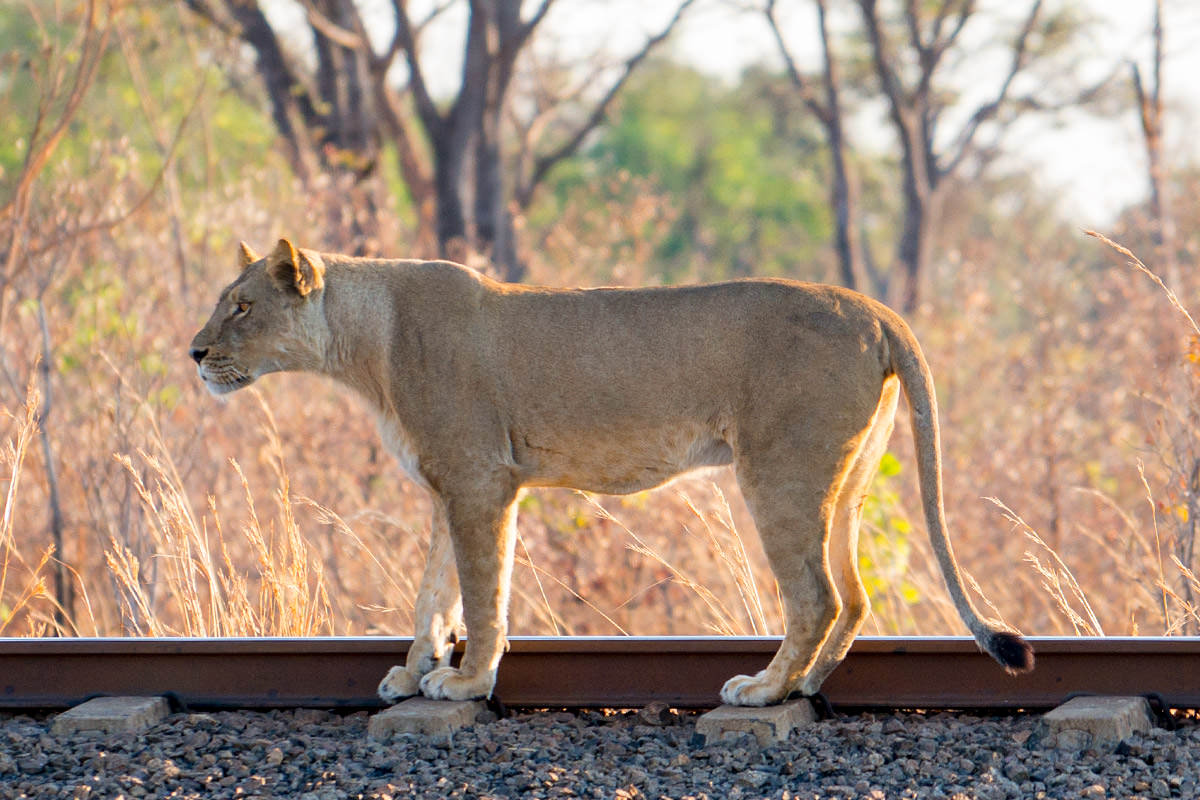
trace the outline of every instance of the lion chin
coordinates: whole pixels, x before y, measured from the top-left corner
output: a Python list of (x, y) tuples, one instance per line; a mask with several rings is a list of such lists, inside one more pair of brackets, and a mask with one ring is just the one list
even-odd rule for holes
[(221, 397), (227, 395), (252, 384), (256, 380), (252, 377), (240, 377), (229, 379), (218, 379), (201, 374), (200, 376), (203, 383), (207, 390), (215, 397)]

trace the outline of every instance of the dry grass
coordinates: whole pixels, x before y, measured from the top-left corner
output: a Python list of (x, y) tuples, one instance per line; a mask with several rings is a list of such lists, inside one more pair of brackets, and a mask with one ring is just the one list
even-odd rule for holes
[[(703, 612), (700, 623), (706, 632), (719, 635), (768, 635), (781, 632), (782, 609), (777, 587), (769, 572), (762, 574), (749, 554), (721, 488), (715, 483), (709, 487), (717, 504), (716, 510), (702, 510), (682, 491), (677, 496), (693, 517), (682, 522), (682, 536), (690, 545), (687, 560), (674, 558), (660, 546), (656, 548), (616, 517), (594, 497), (583, 495), (599, 517), (619, 528), (628, 539), (630, 551), (665, 570), (666, 576), (641, 590), (648, 593), (667, 580), (682, 587), (695, 598), (699, 610)], [(769, 620), (759, 581), (775, 600), (774, 615)], [(706, 567), (702, 573), (685, 567), (690, 562)], [(688, 522), (698, 523), (701, 533), (694, 532)], [(711, 566), (715, 564), (720, 568), (714, 571)]]
[(1035, 549), (1025, 551), (1024, 559), (1042, 579), (1041, 587), (1055, 602), (1058, 608), (1071, 624), (1076, 635), (1095, 636), (1104, 636), (1104, 631), (1084, 591), (1066, 563), (1045, 541), (1042, 537), (1018, 515), (997, 498), (986, 498), (1000, 509), (1006, 519), (1029, 540)]
[(22, 412), (19, 416), (9, 415), (9, 419), (15, 426), (14, 438), (6, 442), (1, 456), (8, 475), (3, 508), (0, 517), (0, 635), (4, 635), (23, 618), (30, 630), (39, 630), (43, 623), (30, 615), (31, 604), (46, 597), (44, 571), (52, 553), (52, 548), (46, 548), (34, 564), (27, 561), (15, 538), (15, 512), (26, 454), (36, 429), (36, 415), (40, 399), (32, 382), (27, 390)]
[[(207, 516), (196, 513), (183, 480), (165, 442), (156, 437), (156, 451), (116, 456), (141, 504), (149, 534), (149, 558), (140, 557), (130, 545), (113, 534), (104, 557), (119, 596), (122, 630), (133, 635), (164, 636), (301, 636), (331, 634), (335, 629), (321, 560), (300, 531), (274, 418), (266, 404), (258, 398), (267, 423), (262, 427), (275, 477), (274, 516), (265, 520), (259, 516), (248, 478), (235, 459), (228, 464), (241, 486), (247, 514), (235, 542), (226, 535), (214, 498), (208, 497)], [(256, 573), (247, 575), (247, 559)]]
[[(153, 546), (152, 562), (145, 566), (128, 546), (113, 538), (105, 559), (121, 593), (123, 627), (133, 634), (155, 636), (309, 636), (335, 633), (332, 610), (323, 576), (323, 564), (301, 532), (294, 514), (295, 505), (281, 459), (277, 463), (276, 513), (272, 519), (260, 520), (247, 477), (236, 461), (229, 461), (243, 488), (248, 520), (240, 528), (242, 546), (253, 560), (256, 575), (246, 575), (245, 555), (235, 560), (217, 512), (215, 500), (209, 499), (208, 518), (199, 518), (193, 512), (178, 474), (166, 455), (159, 457), (142, 452), (137, 455), (150, 476), (148, 487), (132, 457), (119, 456), (148, 515)], [(270, 427), (268, 438), (278, 458), (278, 438)], [(211, 536), (207, 520), (211, 519), (214, 532)]]
[(1171, 288), (1167, 287), (1163, 280), (1129, 249), (1098, 232), (1087, 229), (1086, 234), (1098, 240), (1128, 259), (1128, 264), (1146, 276), (1162, 291), (1170, 305), (1185, 318), (1194, 335), (1200, 336), (1200, 328), (1189, 311), (1180, 300), (1178, 296)]

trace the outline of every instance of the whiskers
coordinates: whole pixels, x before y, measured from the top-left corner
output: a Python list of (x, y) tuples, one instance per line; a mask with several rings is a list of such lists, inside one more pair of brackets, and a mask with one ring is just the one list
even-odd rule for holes
[(212, 394), (217, 396), (230, 393), (251, 384), (255, 378), (237, 367), (232, 361), (226, 358), (218, 358), (208, 357), (198, 367), (199, 376)]

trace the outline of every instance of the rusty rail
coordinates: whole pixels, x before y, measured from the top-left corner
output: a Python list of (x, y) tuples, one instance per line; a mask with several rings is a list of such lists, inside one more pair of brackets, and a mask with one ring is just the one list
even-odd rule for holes
[[(188, 706), (257, 708), (290, 707), (378, 707), (375, 686), (391, 665), (403, 661), (409, 639), (375, 637), (295, 639), (0, 639), (0, 708), (63, 708), (96, 694), (170, 694)], [(1009, 677), (966, 637), (895, 638), (861, 637), (823, 688), (833, 704), (842, 707), (1028, 709), (1052, 707), (1072, 693), (1157, 694), (1172, 708), (1200, 708), (1200, 638), (1033, 638), (1038, 667), (1029, 675)], [(761, 670), (778, 646), (777, 638), (517, 637), (502, 663), (495, 694), (508, 705), (530, 707), (633, 707), (658, 699), (677, 707), (710, 707), (718, 703), (718, 689), (729, 676)]]

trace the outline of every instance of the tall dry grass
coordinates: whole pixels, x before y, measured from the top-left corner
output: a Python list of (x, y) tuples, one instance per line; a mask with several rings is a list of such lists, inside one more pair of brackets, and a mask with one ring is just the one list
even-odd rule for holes
[[(247, 477), (235, 459), (228, 464), (242, 486), (246, 513), (237, 542), (225, 533), (214, 497), (208, 499), (207, 516), (197, 515), (165, 442), (159, 441), (157, 453), (139, 451), (136, 458), (124, 454), (115, 457), (127, 473), (148, 518), (153, 555), (147, 564), (114, 535), (104, 557), (121, 596), (122, 627), (141, 636), (309, 636), (335, 633), (333, 614), (323, 574), (324, 564), (301, 532), (273, 416), (265, 403), (261, 404), (266, 420), (263, 430), (276, 480), (271, 518), (260, 518)], [(246, 560), (251, 560), (255, 573), (246, 575)]]
[(692, 604), (701, 613), (697, 621), (707, 633), (718, 635), (768, 635), (781, 632), (782, 606), (773, 576), (761, 567), (762, 557), (754, 558), (736, 523), (724, 493), (718, 484), (712, 483), (704, 488), (711, 492), (709, 509), (700, 508), (683, 489), (678, 490), (676, 496), (690, 514), (679, 521), (683, 546), (652, 542), (629, 527), (595, 497), (583, 495), (598, 517), (621, 531), (629, 551), (661, 570), (661, 578), (643, 588), (641, 595), (670, 584), (681, 588), (694, 598)]
[(26, 454), (36, 430), (36, 415), (40, 399), (32, 383), (27, 390), (24, 404), (19, 415), (4, 414), (15, 427), (13, 438), (6, 442), (0, 456), (8, 476), (3, 506), (0, 512), (0, 635), (4, 635), (23, 621), (29, 630), (41, 632), (47, 625), (46, 619), (37, 617), (37, 602), (46, 598), (46, 592), (44, 572), (53, 551), (47, 547), (33, 563), (28, 560), (15, 538), (15, 512)]

